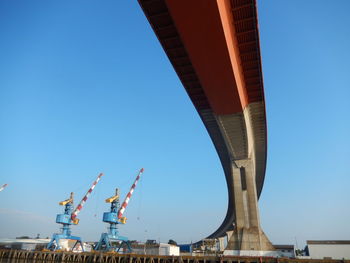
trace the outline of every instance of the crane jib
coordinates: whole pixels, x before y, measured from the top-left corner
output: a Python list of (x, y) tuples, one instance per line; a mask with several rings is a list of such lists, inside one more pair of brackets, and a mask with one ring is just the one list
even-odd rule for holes
[(72, 212), (71, 217), (72, 220), (74, 220), (79, 212), (80, 212), (83, 207), (83, 206), (87, 200), (89, 196), (99, 181), (100, 179), (103, 175), (103, 173), (100, 173), (97, 178), (93, 183), (92, 185), (85, 195), (82, 199), (80, 203), (77, 205), (76, 209)]
[(119, 219), (122, 218), (124, 212), (132, 195), (137, 184), (144, 170), (144, 168), (141, 168), (130, 190), (126, 196), (126, 197), (120, 208), (118, 212), (118, 217)]

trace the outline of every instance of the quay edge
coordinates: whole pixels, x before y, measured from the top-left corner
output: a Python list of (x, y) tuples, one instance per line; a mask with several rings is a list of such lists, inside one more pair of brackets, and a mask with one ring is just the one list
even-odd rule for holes
[(350, 260), (314, 259), (301, 259), (262, 257), (249, 257), (227, 256), (168, 256), (150, 255), (126, 254), (91, 252), (78, 253), (70, 252), (34, 251), (17, 250), (0, 250), (0, 261), (4, 263), (6, 259), (8, 263), (17, 262), (20, 260), (24, 263), (34, 263), (49, 262), (51, 261), (57, 263), (75, 262), (98, 263), (350, 263)]

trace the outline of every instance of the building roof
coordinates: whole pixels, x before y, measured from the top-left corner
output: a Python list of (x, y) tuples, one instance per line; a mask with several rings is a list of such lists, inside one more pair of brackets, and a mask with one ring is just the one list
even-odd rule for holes
[(133, 243), (132, 242), (131, 247), (136, 249), (137, 248), (151, 248), (168, 247), (178, 247), (177, 245), (165, 243), (145, 244), (147, 243)]
[(293, 249), (294, 251), (294, 245), (287, 245), (283, 244), (281, 245), (274, 245), (276, 244), (272, 245), (276, 248), (274, 249)]
[(345, 244), (343, 245), (347, 244), (350, 245), (350, 240), (307, 240), (307, 244), (310, 245), (316, 245), (314, 244), (321, 245), (330, 245)]
[(1, 238), (0, 241), (0, 243), (42, 243), (46, 244), (44, 243), (49, 243), (50, 241), (50, 239), (15, 239)]

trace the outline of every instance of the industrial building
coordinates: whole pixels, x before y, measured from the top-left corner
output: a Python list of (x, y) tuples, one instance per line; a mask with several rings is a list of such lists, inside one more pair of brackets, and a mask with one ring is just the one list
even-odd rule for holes
[[(148, 242), (144, 243), (138, 243), (134, 242), (136, 243), (131, 243), (132, 253), (136, 254), (147, 255), (180, 256), (180, 250), (179, 246), (171, 244), (163, 243), (158, 243), (154, 242), (152, 243)], [(0, 239), (0, 249), (9, 249), (26, 250), (31, 251), (44, 249), (50, 241), (50, 239), (44, 239), (25, 238), (21, 239)], [(60, 245), (62, 250), (69, 251), (72, 246), (74, 245), (75, 241), (66, 239), (60, 239)], [(95, 242), (83, 242), (85, 252), (90, 252), (96, 244)], [(82, 252), (81, 248), (77, 248), (74, 252)], [(127, 251), (121, 251), (124, 252), (129, 252)]]
[(350, 259), (350, 240), (308, 240), (307, 245), (305, 249), (306, 250), (306, 254), (309, 256), (313, 259)]
[(295, 250), (294, 245), (277, 245), (275, 244), (273, 245), (277, 252), (278, 252), (279, 256), (280, 257), (295, 258)]
[(49, 243), (50, 239), (43, 239), (25, 238), (19, 238), (15, 239), (0, 239), (0, 249), (12, 249), (31, 250), (29, 251), (36, 250), (40, 250), (46, 247), (47, 244)]
[(180, 254), (180, 247), (172, 244), (162, 243), (146, 244), (148, 243), (140, 244), (142, 243), (135, 244), (135, 243), (131, 245), (132, 247), (132, 251), (134, 254), (153, 255), (174, 256), (179, 256)]

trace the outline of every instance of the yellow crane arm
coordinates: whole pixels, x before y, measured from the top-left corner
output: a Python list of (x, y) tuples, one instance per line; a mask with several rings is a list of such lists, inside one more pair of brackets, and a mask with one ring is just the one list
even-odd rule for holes
[(67, 204), (68, 203), (73, 203), (73, 194), (74, 196), (73, 192), (72, 192), (69, 199), (67, 199), (63, 201), (59, 202), (60, 203), (58, 204), (63, 206)]
[(107, 203), (111, 203), (120, 197), (119, 196), (118, 194), (116, 195), (106, 199), (105, 202)]

